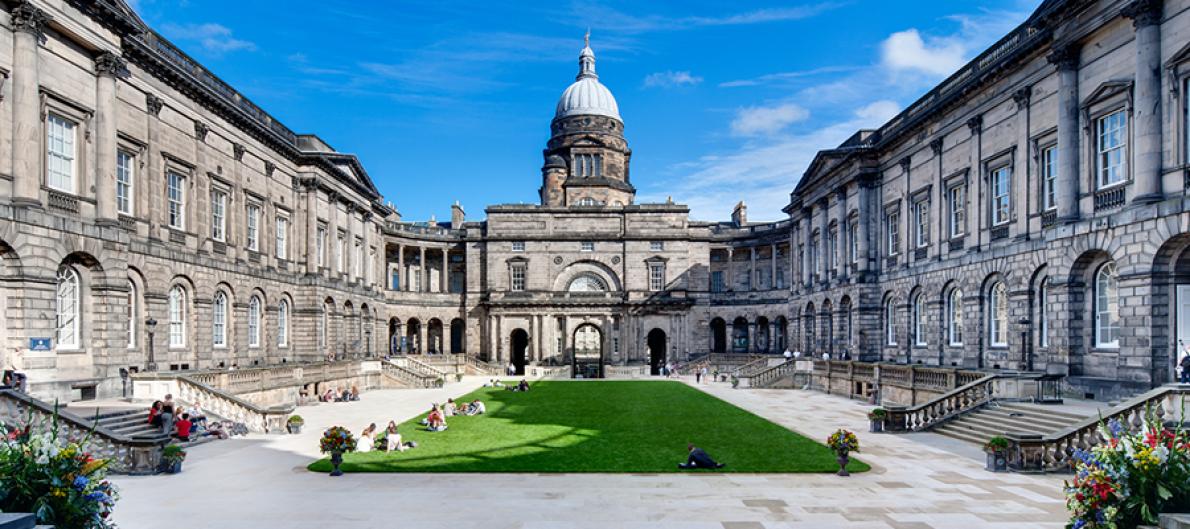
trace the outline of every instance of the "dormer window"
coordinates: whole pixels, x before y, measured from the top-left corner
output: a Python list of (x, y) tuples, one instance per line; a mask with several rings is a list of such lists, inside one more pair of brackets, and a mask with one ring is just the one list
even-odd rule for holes
[(573, 176), (582, 177), (602, 177), (602, 154), (577, 154), (573, 155), (573, 161), (571, 171)]

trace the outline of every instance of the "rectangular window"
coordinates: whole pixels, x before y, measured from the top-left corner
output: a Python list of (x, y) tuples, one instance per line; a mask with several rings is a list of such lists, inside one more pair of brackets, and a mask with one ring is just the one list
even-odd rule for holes
[(179, 230), (185, 230), (185, 177), (175, 172), (168, 172), (167, 177), (168, 221), (169, 227)]
[(711, 283), (710, 287), (712, 292), (723, 292), (724, 290), (723, 271), (712, 271), (711, 274)]
[(211, 192), (211, 238), (216, 241), (225, 242), (226, 214), (226, 210), (227, 196), (225, 192), (215, 190)]
[(779, 289), (785, 288), (784, 269), (779, 267), (776, 272), (775, 284), (774, 288)]
[(991, 180), (991, 219), (993, 225), (1000, 225), (1008, 222), (1011, 205), (1011, 167), (1005, 166), (992, 171)]
[(288, 222), (288, 217), (282, 216), (276, 216), (276, 231), (275, 237), (276, 251), (276, 257), (280, 259), (288, 259), (287, 244)]
[(949, 222), (950, 234), (951, 238), (965, 234), (965, 185), (958, 185), (951, 188), (948, 192), (948, 199), (950, 214)]
[(524, 266), (513, 266), (511, 269), (511, 291), (518, 292), (525, 290), (526, 271)]
[(899, 254), (900, 239), (899, 238), (899, 215), (896, 211), (886, 214), (886, 231), (888, 255), (892, 256)]
[(134, 159), (132, 155), (124, 151), (117, 151), (116, 184), (116, 203), (118, 213), (126, 215), (134, 215), (133, 197)]
[(665, 267), (661, 264), (653, 264), (649, 266), (649, 291), (660, 291), (665, 289)]
[(357, 237), (354, 241), (355, 260), (354, 265), (354, 277), (359, 278), (363, 278), (364, 252), (362, 239)]
[(828, 271), (836, 268), (837, 235), (837, 232), (833, 228), (829, 233), (826, 246), (825, 265)]
[(399, 269), (394, 267), (391, 271), (390, 284), (390, 289), (400, 291), (400, 273)]
[(260, 206), (253, 204), (249, 204), (246, 209), (246, 241), (248, 249), (255, 252), (259, 250), (259, 231), (258, 231), (260, 212)]
[(650, 250), (655, 252), (664, 250), (664, 241), (652, 241), (650, 244)]
[(525, 252), (525, 241), (515, 241), (511, 243), (511, 251), (516, 252)]
[(929, 202), (924, 200), (919, 202), (915, 206), (915, 242), (917, 247), (926, 247), (929, 243)]
[(339, 232), (337, 235), (336, 257), (337, 265), (336, 273), (346, 273), (346, 268), (347, 251), (346, 244), (346, 236), (343, 232)]
[(1124, 110), (1120, 110), (1098, 119), (1097, 124), (1097, 184), (1100, 189), (1124, 182), (1126, 176), (1127, 117)]
[(807, 250), (809, 254), (807, 258), (810, 266), (810, 274), (816, 274), (819, 272), (818, 260), (818, 239), (816, 236), (812, 236)]
[(598, 154), (575, 154), (572, 171), (575, 176), (584, 177), (598, 177), (602, 176), (602, 156)]
[(588, 241), (583, 241), (581, 244), (581, 251), (586, 252), (593, 252), (595, 248), (594, 242)]
[(858, 262), (858, 221), (853, 221), (848, 224), (849, 259), (849, 262), (854, 263)]
[(327, 236), (327, 229), (325, 225), (320, 224), (317, 228), (316, 241), (316, 254), (318, 267), (325, 267), (326, 240)]
[(76, 193), (75, 178), (76, 169), (75, 165), (76, 155), (76, 123), (51, 113), (46, 116), (47, 146), (47, 186), (52, 189), (72, 194)]
[(1056, 203), (1057, 149), (1056, 145), (1042, 149), (1040, 160), (1043, 186), (1043, 210), (1056, 209)]

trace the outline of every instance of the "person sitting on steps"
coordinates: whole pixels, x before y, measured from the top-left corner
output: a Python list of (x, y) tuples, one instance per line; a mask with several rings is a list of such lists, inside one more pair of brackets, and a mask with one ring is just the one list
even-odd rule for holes
[(725, 464), (716, 462), (703, 450), (692, 444), (688, 444), (688, 449), (689, 455), (686, 463), (679, 463), (677, 468), (684, 469), (714, 469), (723, 468)]

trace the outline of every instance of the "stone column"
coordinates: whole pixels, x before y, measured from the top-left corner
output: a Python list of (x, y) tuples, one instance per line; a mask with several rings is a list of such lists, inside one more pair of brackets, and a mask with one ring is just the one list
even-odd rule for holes
[(812, 263), (810, 256), (814, 253), (811, 247), (811, 235), (813, 231), (812, 207), (807, 207), (802, 210), (805, 227), (802, 234), (803, 245), (802, 260), (802, 279), (803, 287), (808, 292), (811, 285), (812, 277)]
[(406, 289), (409, 282), (407, 272), (404, 267), (404, 261), (403, 256), (405, 249), (404, 245), (400, 244), (397, 244), (397, 262), (398, 280), (400, 282), (396, 285), (392, 285), (393, 290), (402, 290), (402, 283), (404, 283)]
[(972, 195), (969, 209), (970, 213), (968, 221), (969, 225), (974, 221), (973, 231), (975, 236), (975, 244), (968, 248), (977, 251), (982, 244), (983, 232), (990, 222), (989, 214), (990, 206), (985, 196), (989, 176), (986, 172), (982, 162), (982, 116), (976, 116), (969, 119), (967, 123), (971, 136), (969, 142), (970, 154), (972, 162), (972, 177), (968, 186), (968, 190)]
[(358, 279), (361, 285), (370, 286), (371, 276), (370, 272), (374, 266), (370, 254), (370, 241), (371, 213), (365, 210), (361, 212), (359, 225), (360, 229), (361, 249), (358, 256), (363, 262), (359, 264), (360, 272), (360, 276)]
[(1133, 111), (1135, 146), (1134, 151), (1134, 170), (1135, 186), (1133, 202), (1146, 203), (1158, 201), (1162, 198), (1162, 151), (1161, 36), (1162, 0), (1136, 0), (1124, 9), (1123, 15), (1132, 19), (1136, 30), (1135, 43), (1136, 54), (1135, 101)]
[(424, 246), (420, 246), (419, 249), (419, 284), (418, 292), (430, 292), (430, 276), (428, 264), (426, 261), (426, 250)]
[(442, 267), (440, 271), (440, 279), (439, 292), (445, 293), (449, 292), (448, 280), (449, 278), (449, 248), (443, 248), (442, 253), (443, 258)]
[(819, 260), (821, 263), (822, 274), (818, 281), (823, 284), (829, 283), (828, 257), (829, 249), (829, 241), (830, 203), (829, 195), (821, 199), (818, 210), (821, 217), (819, 243), (820, 247), (819, 254)]
[(837, 276), (840, 280), (846, 277), (848, 268), (847, 251), (847, 195), (845, 189), (840, 189), (836, 194), (835, 213), (836, 229), (835, 246), (833, 250), (834, 262)]
[(727, 272), (726, 291), (729, 292), (734, 291), (735, 278), (734, 273), (735, 273), (734, 260), (734, 248), (730, 246), (727, 248), (728, 262)]
[(748, 283), (750, 291), (758, 290), (758, 287), (756, 279), (756, 271), (757, 249), (756, 247), (750, 247), (749, 250), (750, 265), (749, 274), (749, 279)]
[[(306, 194), (305, 214), (306, 220), (306, 244), (307, 248), (306, 263), (306, 275), (313, 275), (318, 273), (317, 236), (318, 215), (317, 206), (317, 183), (313, 181), (308, 181), (305, 186)], [(324, 241), (323, 254), (324, 260), (328, 252)]]
[(12, 204), (41, 208), (40, 196), (41, 170), (44, 150), (41, 144), (42, 129), (41, 125), (39, 83), (39, 61), (38, 56), (39, 40), (50, 17), (29, 2), (21, 2), (11, 12), (11, 24), (13, 33), (12, 112), (13, 125), (12, 144), (13, 176), (13, 187)]
[(116, 103), (116, 80), (125, 70), (124, 60), (119, 56), (110, 52), (101, 53), (95, 60), (96, 78), (96, 155), (97, 165), (95, 186), (97, 209), (97, 223), (112, 225), (117, 224), (116, 189), (117, 114)]
[(340, 250), (338, 240), (339, 236), (338, 219), (339, 214), (338, 205), (338, 194), (334, 191), (328, 191), (328, 246), (327, 250), (328, 262), (327, 270), (328, 270), (330, 277), (338, 277), (339, 255)]
[(1058, 221), (1065, 223), (1077, 221), (1080, 216), (1078, 199), (1079, 183), (1079, 94), (1078, 81), (1079, 49), (1073, 43), (1059, 46), (1046, 58), (1056, 66), (1059, 74), (1057, 94), (1058, 111), (1057, 140), (1057, 171), (1055, 187)]
[(774, 290), (778, 288), (776, 280), (777, 276), (776, 275), (778, 263), (778, 247), (776, 243), (772, 243), (770, 250), (770, 282), (769, 289)]
[(869, 187), (864, 182), (860, 182), (857, 192), (859, 216), (857, 224), (857, 234), (858, 270), (865, 273), (869, 268), (870, 239), (869, 228), (871, 222), (869, 218)]

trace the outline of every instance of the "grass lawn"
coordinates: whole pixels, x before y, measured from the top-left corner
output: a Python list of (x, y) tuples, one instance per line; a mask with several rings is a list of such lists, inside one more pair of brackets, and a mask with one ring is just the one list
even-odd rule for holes
[[(716, 472), (796, 473), (837, 471), (836, 459), (827, 447), (708, 394), (675, 381), (539, 381), (526, 393), (510, 392), (500, 388), (482, 388), (455, 400), (463, 403), (478, 398), (486, 404), (486, 415), (448, 417), (445, 432), (429, 432), (417, 423), (424, 415), (408, 420), (399, 426), (404, 439), (418, 442), (418, 448), (404, 452), (346, 453), (341, 469), (346, 472), (677, 472), (676, 463), (686, 461), (686, 442), (692, 442), (727, 466)], [(329, 458), (309, 464), (310, 471), (330, 472)], [(853, 472), (870, 470), (867, 465), (853, 458), (847, 469)]]

